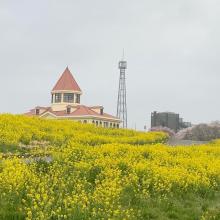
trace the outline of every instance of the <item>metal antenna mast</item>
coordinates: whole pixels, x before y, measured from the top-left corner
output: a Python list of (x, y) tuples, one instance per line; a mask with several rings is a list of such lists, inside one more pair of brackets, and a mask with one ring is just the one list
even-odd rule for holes
[(127, 128), (127, 111), (126, 94), (126, 84), (125, 71), (127, 68), (127, 63), (128, 62), (124, 61), (124, 49), (123, 52), (123, 57), (121, 61), (119, 61), (119, 63), (118, 67), (120, 70), (119, 87), (118, 94), (117, 111), (117, 117), (121, 119), (122, 121), (122, 126), (123, 128)]

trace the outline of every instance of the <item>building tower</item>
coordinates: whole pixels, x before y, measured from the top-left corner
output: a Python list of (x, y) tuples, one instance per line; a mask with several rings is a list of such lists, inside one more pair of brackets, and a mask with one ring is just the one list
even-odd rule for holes
[(65, 110), (68, 105), (75, 106), (80, 105), (80, 98), (82, 94), (82, 92), (80, 88), (70, 71), (68, 67), (67, 67), (56, 84), (52, 90), (51, 95), (51, 106), (53, 111), (58, 111)]
[(127, 111), (126, 94), (126, 84), (125, 71), (127, 68), (127, 63), (123, 58), (120, 62), (119, 60), (119, 64), (118, 66), (120, 70), (119, 87), (118, 94), (117, 111), (117, 117), (121, 119), (123, 128), (127, 128)]

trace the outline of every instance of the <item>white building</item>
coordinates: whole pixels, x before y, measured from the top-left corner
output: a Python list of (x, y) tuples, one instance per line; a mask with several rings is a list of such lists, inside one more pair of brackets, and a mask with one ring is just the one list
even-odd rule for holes
[(84, 123), (92, 123), (98, 126), (106, 127), (119, 128), (120, 119), (104, 112), (103, 106), (92, 106), (90, 107), (80, 104), (80, 99), (82, 94), (81, 90), (70, 71), (67, 67), (56, 84), (52, 90), (51, 95), (51, 106), (47, 107), (40, 107), (38, 106), (31, 110), (27, 113), (25, 115), (31, 116), (35, 116), (43, 118), (58, 119), (69, 119), (77, 121)]

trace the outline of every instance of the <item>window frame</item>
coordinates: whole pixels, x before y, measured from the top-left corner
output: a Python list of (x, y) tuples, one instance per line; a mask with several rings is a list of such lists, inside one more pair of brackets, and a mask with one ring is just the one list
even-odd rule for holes
[(67, 107), (67, 114), (70, 114), (71, 112), (71, 107)]
[(54, 96), (54, 103), (61, 103), (62, 101), (62, 93), (55, 93)]
[(75, 102), (78, 104), (80, 104), (80, 94), (76, 94), (76, 98)]
[[(74, 103), (74, 93), (64, 93), (63, 96), (63, 102), (68, 103)], [(72, 96), (72, 99), (70, 99), (70, 96)]]
[(40, 109), (38, 107), (35, 111), (36, 115), (40, 115)]

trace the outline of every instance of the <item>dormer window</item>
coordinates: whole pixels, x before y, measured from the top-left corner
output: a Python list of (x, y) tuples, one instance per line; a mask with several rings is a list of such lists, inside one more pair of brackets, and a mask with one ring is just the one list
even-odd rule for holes
[(39, 115), (40, 113), (40, 109), (38, 108), (36, 108), (36, 115)]
[(71, 107), (67, 107), (67, 114), (70, 114), (71, 112)]
[(100, 109), (100, 114), (103, 115), (103, 108)]
[(61, 94), (62, 93), (55, 93), (55, 103), (61, 103), (61, 96), (62, 98)]
[(74, 101), (74, 94), (72, 93), (64, 93), (64, 102), (69, 103), (73, 103)]

